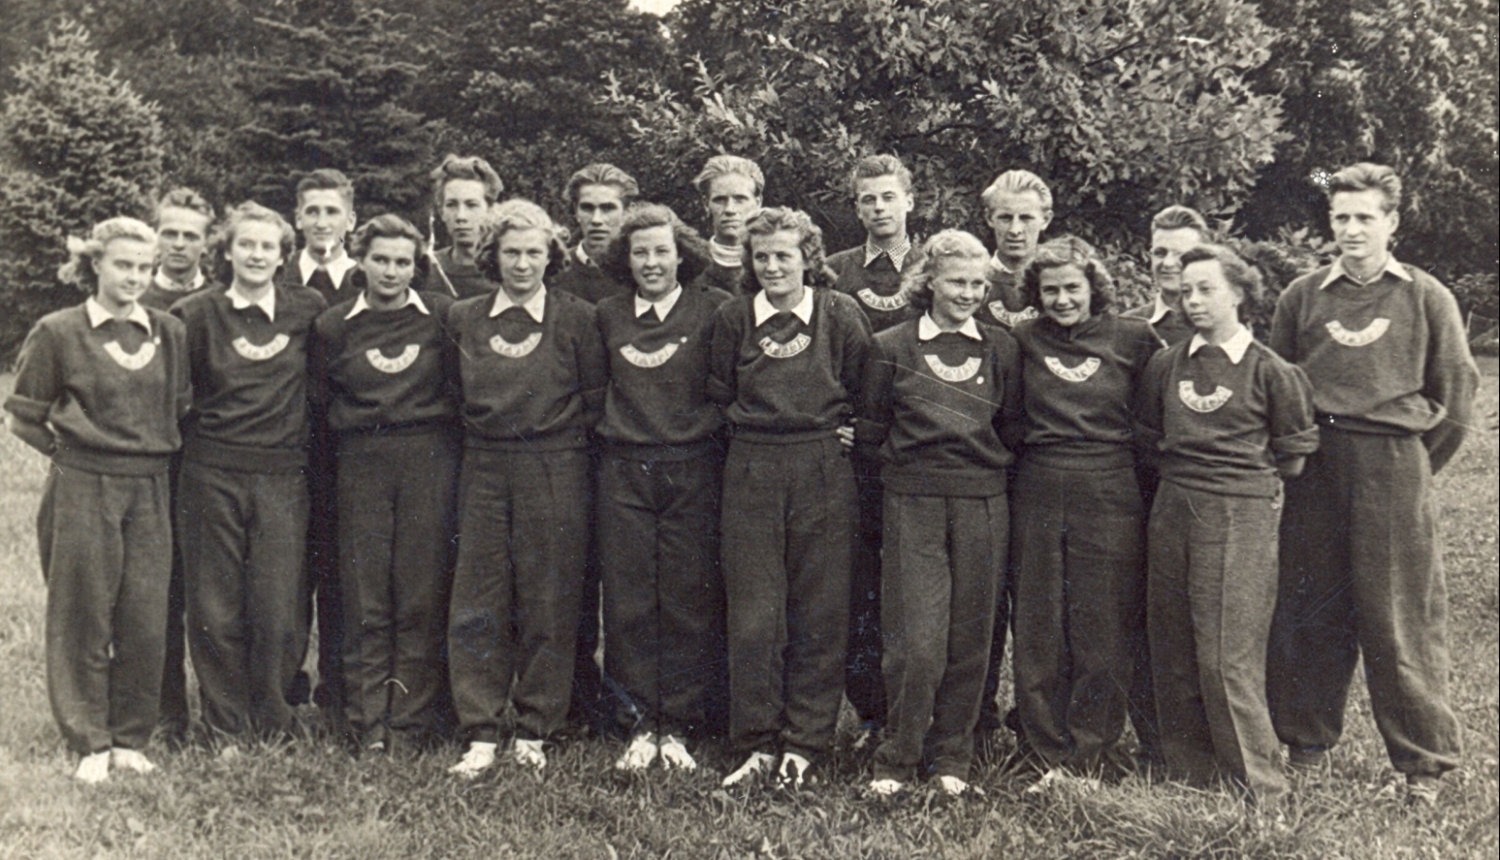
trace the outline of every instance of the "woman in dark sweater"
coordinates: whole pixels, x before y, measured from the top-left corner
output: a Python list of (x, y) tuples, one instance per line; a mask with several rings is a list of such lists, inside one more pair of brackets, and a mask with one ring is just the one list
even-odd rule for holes
[(344, 663), (348, 685), (346, 712), (350, 727), (365, 749), (385, 751), (398, 739), (422, 745), (442, 727), (435, 709), (445, 676), (443, 659), (460, 448), (456, 356), (442, 323), (452, 299), (440, 294), (421, 295), (410, 287), (425, 245), (418, 230), (399, 216), (385, 214), (366, 223), (355, 234), (349, 249), (358, 264), (353, 283), (363, 291), (321, 315), (316, 322), (315, 377), (322, 381), (330, 429), (337, 434), (340, 579), (346, 617)]
[(1093, 248), (1078, 238), (1066, 237), (1044, 243), (1023, 273), (1024, 295), (1041, 316), (1017, 324), (1012, 330), (1022, 354), (1026, 414), (1024, 444), (1013, 488), (1012, 557), (1015, 620), (1014, 661), (1017, 705), (1025, 742), (1047, 770), (1044, 780), (1094, 774), (1123, 765), (1113, 751), (1123, 731), (1137, 652), (1144, 648), (1144, 509), (1137, 482), (1130, 416), (1148, 360), (1162, 346), (1147, 321), (1119, 317), (1113, 309), (1113, 284)]
[(723, 639), (723, 590), (717, 567), (722, 413), (705, 395), (714, 311), (731, 296), (717, 289), (683, 289), (708, 257), (701, 238), (665, 206), (646, 204), (630, 208), (603, 261), (605, 271), (621, 283), (633, 283), (635, 292), (606, 298), (597, 304), (598, 325), (610, 362), (610, 380), (598, 433), (605, 443), (598, 482), (598, 545), (609, 550), (601, 554), (607, 675), (620, 683), (629, 699), (618, 712), (632, 740), (615, 765), (622, 770), (643, 770), (659, 757), (665, 768), (695, 769), (696, 763), (684, 744), (689, 734), (703, 727), (706, 688)]
[(747, 759), (723, 781), (729, 787), (769, 771), (780, 753), (777, 775), (785, 787), (800, 787), (811, 762), (830, 746), (842, 696), (849, 601), (849, 576), (857, 503), (851, 462), (839, 431), (850, 432), (871, 341), (869, 324), (851, 297), (809, 285), (824, 280), (822, 232), (800, 211), (771, 207), (748, 223), (745, 250), (759, 291), (720, 305), (714, 324), (708, 394), (725, 408), (734, 434), (725, 465), (722, 530), (722, 554), (727, 600), (731, 698), (730, 743)]
[(876, 751), (871, 793), (885, 796), (900, 791), (915, 770), (935, 775), (943, 792), (956, 795), (967, 791), (974, 730), (978, 720), (999, 589), (1007, 555), (1008, 512), (1005, 481), (1020, 420), (1020, 360), (1015, 341), (1000, 328), (978, 325), (973, 318), (988, 290), (986, 250), (977, 238), (960, 231), (941, 231), (926, 242), (919, 267), (907, 276), (906, 296), (922, 315), (878, 334), (868, 367), (858, 442), (879, 449), (884, 490), (882, 593), (883, 664), (889, 708), (885, 739)]
[(468, 751), (451, 772), (469, 779), (495, 763), (501, 715), (512, 702), (518, 714), (512, 752), (519, 765), (540, 770), (547, 765), (543, 742), (562, 726), (569, 704), (586, 549), (589, 496), (587, 438), (600, 417), (608, 369), (593, 307), (579, 298), (546, 288), (544, 277), (563, 259), (562, 232), (534, 202), (513, 199), (496, 208), (493, 238), (480, 254), (480, 268), (502, 287), (492, 294), (459, 301), (448, 310), (448, 328), (457, 345), (463, 394), (464, 451), (460, 482), (460, 544), (450, 605), (449, 638), (450, 674), (460, 731), (469, 739)]

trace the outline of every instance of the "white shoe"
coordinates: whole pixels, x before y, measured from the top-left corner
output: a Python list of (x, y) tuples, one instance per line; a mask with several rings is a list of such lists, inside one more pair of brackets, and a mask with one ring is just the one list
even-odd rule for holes
[(759, 776), (769, 770), (772, 766), (774, 759), (771, 755), (760, 752), (753, 752), (739, 768), (724, 778), (721, 784), (724, 788), (734, 787), (751, 778)]
[(1040, 795), (1056, 791), (1070, 791), (1080, 794), (1092, 793), (1104, 787), (1102, 782), (1096, 779), (1077, 776), (1058, 768), (1054, 768), (1047, 771), (1039, 781), (1025, 790), (1024, 795)]
[(893, 779), (878, 779), (871, 781), (868, 785), (869, 794), (879, 797), (890, 797), (902, 791), (906, 787), (901, 781)]
[(80, 762), (74, 774), (74, 778), (86, 784), (98, 784), (108, 780), (110, 760), (111, 756), (109, 750), (84, 756)]
[(785, 752), (782, 757), (778, 771), (778, 786), (785, 789), (797, 790), (802, 788), (810, 766), (810, 761), (804, 757), (795, 753)]
[(496, 762), (496, 756), (497, 744), (493, 742), (480, 742), (476, 741), (471, 743), (459, 763), (449, 768), (450, 773), (465, 779), (472, 779), (478, 776), (480, 772), (493, 766)]
[(517, 764), (539, 771), (543, 770), (547, 764), (547, 757), (543, 749), (543, 741), (539, 740), (516, 738), (513, 744), (513, 755)]
[(664, 766), (668, 769), (678, 769), (686, 771), (696, 771), (697, 763), (680, 739), (672, 735), (666, 735), (658, 750)]
[(156, 770), (156, 766), (143, 754), (136, 750), (124, 748), (113, 748), (110, 752), (110, 764), (112, 768), (129, 770), (141, 774), (147, 774)]
[(217, 758), (220, 762), (228, 764), (238, 761), (242, 754), (240, 749), (235, 744), (229, 744), (222, 747), (217, 754)]
[(938, 781), (940, 789), (950, 797), (957, 797), (970, 792), (980, 796), (984, 796), (984, 791), (968, 783), (963, 779), (949, 775), (939, 776)]
[(644, 732), (635, 736), (615, 764), (616, 770), (629, 771), (636, 771), (645, 770), (657, 758), (659, 750), (654, 732)]

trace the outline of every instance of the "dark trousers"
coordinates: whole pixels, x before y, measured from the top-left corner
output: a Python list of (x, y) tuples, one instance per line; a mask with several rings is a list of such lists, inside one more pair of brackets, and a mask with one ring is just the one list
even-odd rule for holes
[(1328, 749), (1341, 736), (1348, 690), (1361, 651), (1375, 720), (1395, 769), (1406, 774), (1439, 775), (1459, 765), (1460, 725), (1449, 703), (1450, 654), (1447, 639), (1447, 595), (1427, 452), (1419, 437), (1359, 434), (1323, 427), (1320, 450), (1309, 458), (1304, 474), (1287, 485), (1287, 516), (1283, 519), (1280, 597), (1273, 626), (1269, 694), (1277, 734), (1284, 743), (1304, 749)]
[[(187, 694), (186, 659), (187, 655), (186, 618), (186, 593), (185, 574), (179, 540), (174, 540), (171, 553), (171, 571), (167, 596), (165, 658), (161, 688), (159, 721), (170, 734), (183, 735), (191, 722)], [(174, 537), (181, 533), (175, 521), (176, 499), (181, 462), (180, 452), (172, 456), (169, 473), (169, 480), (172, 502)]]
[(1277, 588), (1276, 542), (1282, 499), (1220, 495), (1161, 481), (1148, 526), (1148, 628), (1163, 757), (1169, 774), (1200, 786), (1222, 778), (1250, 790), (1257, 799), (1273, 798), (1287, 789), (1277, 761), (1278, 746), (1265, 699), (1267, 645)]
[(1006, 564), (1009, 515), (1006, 497), (970, 498), (901, 495), (889, 493), (885, 495), (882, 592), (883, 662), (889, 706), (884, 738), (875, 755), (875, 778), (907, 780), (915, 768), (967, 780), (994, 622), (993, 608)]
[(602, 458), (599, 476), (598, 535), (602, 564), (607, 672), (630, 698), (615, 710), (625, 732), (650, 731), (681, 736), (701, 729), (708, 681), (724, 639), (723, 588), (717, 567), (720, 472), (718, 454), (680, 461), (650, 461), (608, 454)]
[[(596, 538), (599, 532), (598, 511), (596, 505), (585, 512), (588, 518), (585, 528), (586, 558), (581, 589), (571, 696), (568, 717), (569, 724), (605, 731), (611, 728), (614, 707), (619, 704), (605, 694), (602, 668), (597, 658), (601, 637), (602, 626), (601, 615), (602, 563), (600, 546)], [(590, 453), (590, 498), (598, 498), (598, 478), (601, 458), (596, 449)]]
[(337, 435), (319, 420), (315, 425), (309, 456), (308, 487), (310, 506), (306, 546), (306, 590), (302, 602), (305, 628), (309, 626), (312, 613), (316, 613), (318, 637), (318, 684), (312, 698), (320, 708), (338, 711), (345, 705), (346, 685), (343, 666), (345, 612), (342, 602), (339, 554)]
[(1003, 574), (996, 598), (995, 615), (992, 637), (987, 656), (987, 667), (977, 731), (983, 735), (998, 730), (1009, 722), (1013, 712), (1002, 717), (1002, 710), (999, 700), (1000, 683), (1007, 638), (1012, 626), (1012, 584), (1011, 568), (1009, 564)]
[(234, 471), (185, 461), (179, 479), (177, 520), (182, 529), (180, 540), (186, 572), (190, 653), (199, 683), (205, 723), (216, 732), (232, 735), (253, 731), (275, 735), (291, 728), (292, 713), (284, 695), (300, 663), (308, 633), (300, 599), (304, 592), (304, 566), (308, 503), (306, 478), (300, 473), (266, 474)]
[(444, 648), (455, 539), (455, 512), (461, 440), (455, 431), (428, 431), (403, 435), (347, 437), (341, 446), (338, 488), (340, 536), (341, 588), (346, 615), (345, 640), (346, 713), (353, 731), (378, 740), (386, 731), (431, 736), (442, 729), (437, 706), (447, 677)]
[(773, 751), (779, 738), (781, 748), (810, 758), (831, 746), (843, 693), (849, 605), (849, 573), (857, 509), (856, 489), (850, 460), (832, 432), (826, 438), (788, 444), (759, 444), (736, 439), (731, 445), (725, 465), (722, 524), (722, 556), (726, 591), (731, 700), (730, 735), (738, 752)]
[(53, 714), (70, 749), (83, 756), (115, 747), (143, 749), (149, 741), (158, 717), (167, 589), (171, 562), (170, 492), (168, 475), (114, 476), (51, 466), (37, 516), (38, 543), (47, 590), (45, 617), (45, 657), (48, 692)]
[(581, 450), (534, 452), (502, 452), (469, 447), (464, 451), (459, 494), (460, 541), (449, 612), (449, 653), (452, 694), (461, 732), (471, 741), (497, 742), (506, 703), (516, 706), (518, 737), (545, 738), (561, 728), (569, 705), (581, 586), (586, 556), (590, 480), (588, 454)]
[(846, 695), (863, 723), (884, 721), (887, 708), (881, 657), (881, 564), (883, 488), (879, 475), (879, 462), (872, 458), (856, 457), (854, 462), (859, 508), (857, 531), (851, 574), (850, 628), (846, 666)]
[(1026, 742), (1049, 765), (1091, 770), (1099, 766), (1123, 733), (1138, 644), (1144, 640), (1142, 608), (1145, 516), (1133, 466), (1089, 471), (1062, 469), (1023, 459), (1012, 487), (1013, 511), (1011, 558), (1014, 610), (1014, 669), (1017, 707)]

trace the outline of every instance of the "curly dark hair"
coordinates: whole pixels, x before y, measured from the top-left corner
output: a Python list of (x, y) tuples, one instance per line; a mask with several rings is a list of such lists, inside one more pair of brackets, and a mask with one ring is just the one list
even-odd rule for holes
[(1186, 251), (1180, 259), (1184, 270), (1189, 264), (1210, 261), (1218, 261), (1228, 283), (1241, 292), (1242, 300), (1239, 309), (1239, 316), (1242, 321), (1252, 318), (1254, 312), (1264, 300), (1265, 292), (1264, 279), (1259, 269), (1247, 262), (1234, 251), (1227, 247), (1215, 244), (1200, 244)]
[(1090, 286), (1090, 315), (1098, 316), (1112, 309), (1114, 304), (1114, 282), (1093, 246), (1076, 236), (1067, 235), (1044, 242), (1024, 270), (1022, 292), (1027, 304), (1039, 312), (1043, 311), (1040, 294), (1040, 275), (1043, 270), (1069, 265), (1077, 267), (1085, 276)]
[(651, 203), (637, 203), (627, 208), (617, 235), (611, 242), (600, 263), (601, 270), (623, 284), (633, 285), (633, 277), (630, 267), (630, 241), (633, 234), (643, 230), (666, 226), (671, 227), (679, 257), (678, 284), (690, 283), (707, 267), (710, 253), (705, 241), (696, 230), (685, 224), (668, 206)]

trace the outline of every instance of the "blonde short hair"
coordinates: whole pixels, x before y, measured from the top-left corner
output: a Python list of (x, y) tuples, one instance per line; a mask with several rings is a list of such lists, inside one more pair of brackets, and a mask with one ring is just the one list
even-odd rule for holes
[(58, 276), (63, 282), (72, 284), (88, 294), (93, 294), (98, 288), (97, 262), (101, 259), (108, 244), (117, 239), (127, 239), (147, 244), (154, 249), (158, 240), (155, 231), (144, 222), (134, 218), (121, 216), (101, 221), (92, 228), (87, 238), (67, 237), (66, 246), (69, 253), (69, 260), (58, 268)]

